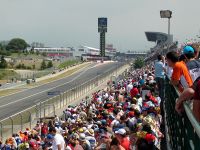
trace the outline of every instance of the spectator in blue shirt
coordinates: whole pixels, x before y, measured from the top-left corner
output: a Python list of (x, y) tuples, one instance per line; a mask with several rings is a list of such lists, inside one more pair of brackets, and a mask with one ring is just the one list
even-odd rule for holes
[(162, 101), (161, 102), (161, 108), (162, 110), (162, 106), (164, 98), (164, 80), (165, 70), (163, 61), (163, 57), (162, 55), (158, 55), (157, 57), (157, 61), (155, 63), (155, 67), (154, 65), (155, 69), (155, 78), (157, 85), (159, 93), (159, 95)]

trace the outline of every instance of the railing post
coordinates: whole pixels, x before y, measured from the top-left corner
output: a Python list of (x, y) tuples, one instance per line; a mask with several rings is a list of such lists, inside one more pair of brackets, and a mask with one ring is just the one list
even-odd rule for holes
[(42, 104), (40, 100), (40, 120), (42, 117)]
[(14, 133), (14, 129), (13, 120), (10, 116), (9, 118), (11, 121), (11, 127), (12, 125), (11, 129), (12, 135)]
[(62, 108), (62, 95), (60, 93), (60, 108)]
[(80, 84), (78, 87), (78, 97), (80, 97)]
[(55, 105), (53, 103), (53, 111), (55, 117)]
[(23, 118), (21, 113), (19, 113), (21, 119), (20, 124), (21, 122), (21, 132), (23, 129)]
[(0, 122), (1, 130), (1, 136), (3, 142), (3, 126), (2, 122)]
[(74, 102), (76, 99), (76, 87), (74, 87)]
[(64, 93), (62, 93), (63, 103), (63, 108), (65, 105), (65, 98)]
[(72, 90), (71, 88), (70, 92), (69, 96), (70, 94), (70, 97), (69, 100), (70, 98), (69, 103), (72, 101), (72, 93), (73, 95)]
[(32, 127), (32, 116), (30, 111), (27, 111), (29, 114), (30, 128), (31, 130)]
[(75, 98), (76, 100), (78, 96), (77, 95), (78, 91), (77, 93), (77, 85), (75, 88)]
[(46, 117), (46, 106), (44, 102), (44, 117)]
[(83, 83), (81, 86), (81, 95), (83, 95)]
[(67, 91), (66, 94), (66, 105), (68, 105), (68, 98), (69, 100), (68, 95), (69, 91)]

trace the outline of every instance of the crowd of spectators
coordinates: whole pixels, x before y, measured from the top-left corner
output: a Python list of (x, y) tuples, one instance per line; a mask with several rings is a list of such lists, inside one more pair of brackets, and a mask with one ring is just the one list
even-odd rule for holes
[(142, 150), (153, 150), (160, 149), (160, 142), (164, 136), (160, 129), (160, 126), (162, 122), (162, 118), (160, 108), (161, 99), (158, 92), (154, 74), (154, 67), (149, 66), (137, 70), (129, 71), (127, 76), (120, 80), (113, 82), (111, 82), (108, 88), (97, 91), (89, 98), (82, 100), (78, 105), (69, 105), (64, 112), (64, 116), (62, 119), (57, 116), (47, 121), (38, 121), (36, 125), (32, 130), (28, 128), (24, 131), (20, 131), (20, 132), (7, 139), (5, 143), (0, 142), (0, 149), (7, 149), (5, 150), (17, 149), (21, 150), (28, 149), (37, 150), (35, 149), (54, 150), (135, 150), (133, 149)]
[(157, 60), (153, 65), (148, 65), (142, 69), (130, 70), (124, 78), (116, 81), (109, 82), (110, 86), (105, 89), (100, 90), (92, 94), (90, 98), (88, 97), (76, 105), (69, 105), (63, 113), (64, 117), (61, 118), (57, 116), (53, 117), (53, 119), (38, 121), (36, 125), (32, 130), (28, 128), (24, 131), (14, 134), (3, 143), (0, 138), (0, 150), (13, 150), (17, 149), (22, 150), (28, 149), (35, 150), (41, 149), (48, 150), (129, 150), (153, 150), (160, 149), (161, 140), (165, 137), (161, 131), (161, 127), (163, 123), (163, 102), (165, 98), (164, 89), (164, 82), (167, 74), (170, 79), (170, 84), (174, 85), (181, 92), (180, 96), (177, 100), (175, 108), (178, 113), (182, 113), (184, 111), (183, 104), (184, 101), (193, 99), (193, 113), (197, 120), (200, 121), (200, 66), (198, 48), (192, 45), (188, 45), (184, 47), (183, 46), (181, 55), (174, 51), (168, 52), (165, 60), (164, 56), (158, 55)]

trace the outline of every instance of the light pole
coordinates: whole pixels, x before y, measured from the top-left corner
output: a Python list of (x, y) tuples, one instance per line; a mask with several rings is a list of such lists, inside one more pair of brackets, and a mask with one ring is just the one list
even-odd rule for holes
[[(160, 13), (160, 17), (163, 18), (168, 18), (168, 41), (170, 38), (170, 20), (172, 16), (172, 11), (168, 10), (161, 10)], [(169, 40), (167, 46), (168, 52), (169, 50)]]

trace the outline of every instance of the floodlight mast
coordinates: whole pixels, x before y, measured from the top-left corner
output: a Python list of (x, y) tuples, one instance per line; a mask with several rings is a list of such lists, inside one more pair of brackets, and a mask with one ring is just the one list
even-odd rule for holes
[[(168, 41), (170, 37), (170, 20), (172, 17), (172, 11), (168, 10), (161, 10), (160, 13), (160, 17), (163, 18), (168, 18)], [(166, 45), (168, 45), (167, 48), (169, 52), (169, 43)]]

